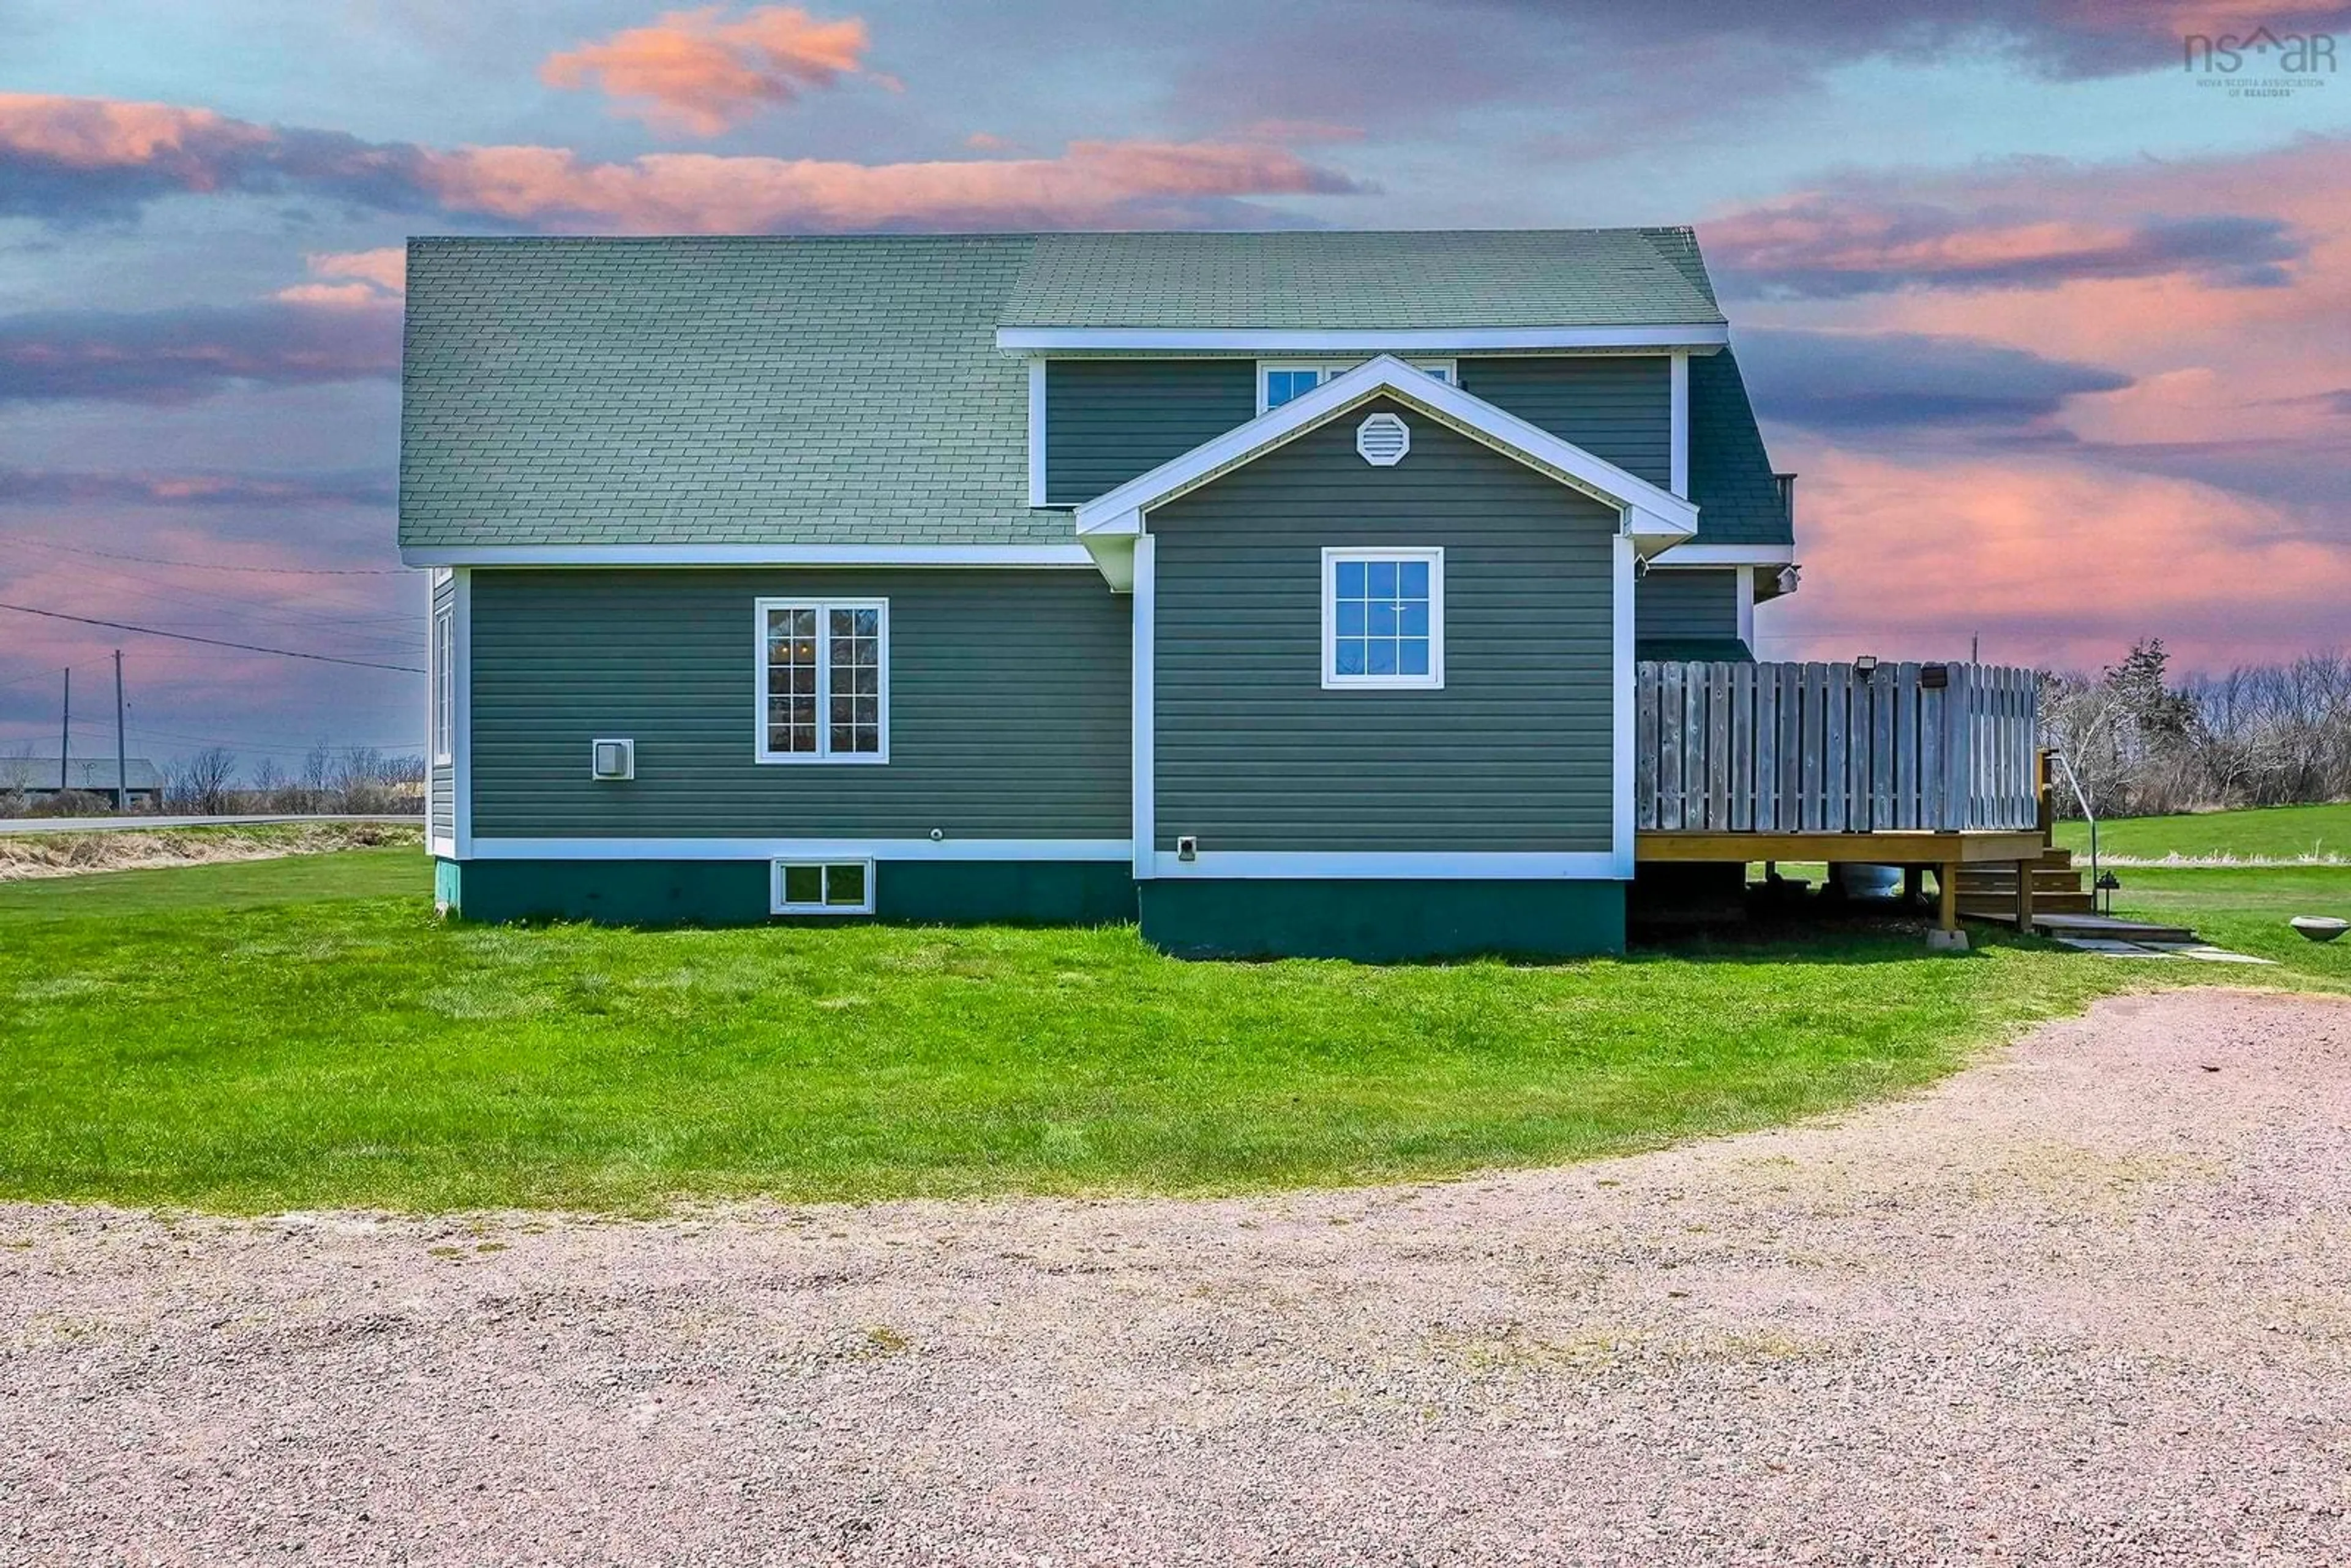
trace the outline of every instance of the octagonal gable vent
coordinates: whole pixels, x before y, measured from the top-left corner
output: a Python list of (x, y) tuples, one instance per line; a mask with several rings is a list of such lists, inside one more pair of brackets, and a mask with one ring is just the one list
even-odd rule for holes
[(1409, 428), (1402, 418), (1392, 413), (1376, 413), (1366, 417), (1357, 428), (1356, 449), (1365, 462), (1375, 466), (1395, 466), (1408, 454), (1410, 444)]

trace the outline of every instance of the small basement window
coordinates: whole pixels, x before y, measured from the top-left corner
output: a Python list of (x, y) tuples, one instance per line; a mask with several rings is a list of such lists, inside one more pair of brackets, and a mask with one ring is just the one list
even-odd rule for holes
[(1322, 685), (1324, 688), (1443, 688), (1443, 551), (1441, 548), (1374, 549), (1325, 549), (1323, 556), (1322, 613)]
[(771, 912), (780, 915), (867, 915), (874, 912), (874, 877), (872, 861), (834, 862), (778, 862), (773, 863)]
[[(1362, 358), (1348, 360), (1259, 361), (1259, 413), (1264, 413), (1317, 387), (1324, 382), (1368, 361)], [(1453, 360), (1413, 360), (1407, 363), (1439, 381), (1452, 384), (1458, 372)]]
[(888, 761), (888, 601), (760, 600), (757, 601), (759, 691), (756, 758), (759, 763)]

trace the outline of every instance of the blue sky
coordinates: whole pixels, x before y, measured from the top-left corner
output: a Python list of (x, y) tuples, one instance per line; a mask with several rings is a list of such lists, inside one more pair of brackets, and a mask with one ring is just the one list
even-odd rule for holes
[[(1764, 656), (1949, 652), (1981, 633), (1988, 657), (2088, 666), (2161, 634), (2196, 668), (2288, 656), (2351, 642), (2351, 84), (2318, 69), (2285, 96), (2246, 98), (2183, 68), (2184, 33), (2351, 34), (2351, 8), (2298, 0), (2240, 12), (2161, 0), (1987, 0), (1958, 28), (1917, 0), (1829, 0), (1784, 17), (1726, 0), (1662, 0), (1639, 7), (1521, 3), (1126, 5), (1029, 0), (984, 7), (491, 5), (425, 0), (143, 4), (0, 0), (0, 601), (388, 664), (421, 663), (420, 587), (392, 559), (399, 244), (411, 233), (1168, 225), (1396, 227), (1698, 224), (1782, 467), (1800, 469), (1804, 591), (1763, 615)], [(413, 748), (422, 737), (422, 681), (408, 674), (246, 655), (0, 612), (0, 749), (54, 743), (58, 666), (94, 692), (116, 643), (126, 647), (140, 748), (170, 757), (213, 739), (287, 764), (315, 739)]]

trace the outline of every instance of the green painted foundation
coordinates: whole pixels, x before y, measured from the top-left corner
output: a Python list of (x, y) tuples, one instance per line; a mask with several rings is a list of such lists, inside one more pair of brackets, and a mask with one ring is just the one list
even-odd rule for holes
[(1093, 925), (1134, 922), (1137, 916), (1136, 888), (1129, 861), (1011, 862), (896, 862), (878, 865), (875, 888), (877, 914), (883, 919), (914, 923), (964, 924), (990, 923)]
[[(783, 919), (770, 914), (770, 866), (766, 861), (444, 861), (435, 862), (435, 904), (467, 919), (492, 923), (549, 918), (636, 925), (742, 925)], [(997, 923), (1095, 925), (1133, 921), (1136, 914), (1134, 885), (1127, 862), (883, 862), (875, 869), (876, 917), (893, 922), (954, 924)], [(839, 916), (795, 916), (796, 923), (833, 924)]]
[(1316, 957), (1386, 962), (1499, 956), (1549, 958), (1620, 953), (1625, 947), (1625, 884), (1604, 881), (1227, 880), (1157, 879), (1140, 884), (1140, 925), (1144, 938), (1172, 956), (1204, 958)]

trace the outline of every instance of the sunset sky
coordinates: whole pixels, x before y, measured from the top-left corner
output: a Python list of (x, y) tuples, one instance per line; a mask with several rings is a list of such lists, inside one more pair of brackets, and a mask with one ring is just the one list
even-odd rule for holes
[[(2322, 68), (2271, 97), (2183, 68), (2183, 34), (2332, 32), (2351, 56), (2351, 6), (2283, 0), (2242, 11), (2172, 0), (1823, 0), (1792, 20), (1750, 0), (1648, 0), (1648, 4), (1011, 0), (942, 8), (488, 5), (477, 0), (0, 0), (0, 601), (396, 666), (423, 664), (422, 577), (398, 569), (393, 545), (402, 241), (410, 235), (1176, 227), (1499, 227), (1696, 223), (1781, 468), (1798, 470), (1802, 591), (1761, 615), (1762, 657), (1963, 653), (1972, 633), (1997, 660), (2092, 668), (2153, 634), (2199, 670), (2351, 644), (2351, 78)], [(237, 653), (0, 612), (0, 749), (56, 747), (59, 667), (75, 668), (78, 752), (111, 751), (110, 648), (126, 650), (135, 752), (170, 759), (214, 740), (290, 768), (311, 741), (421, 747), (421, 675)], [(2281, 76), (2275, 54), (2247, 57), (2235, 82)]]

